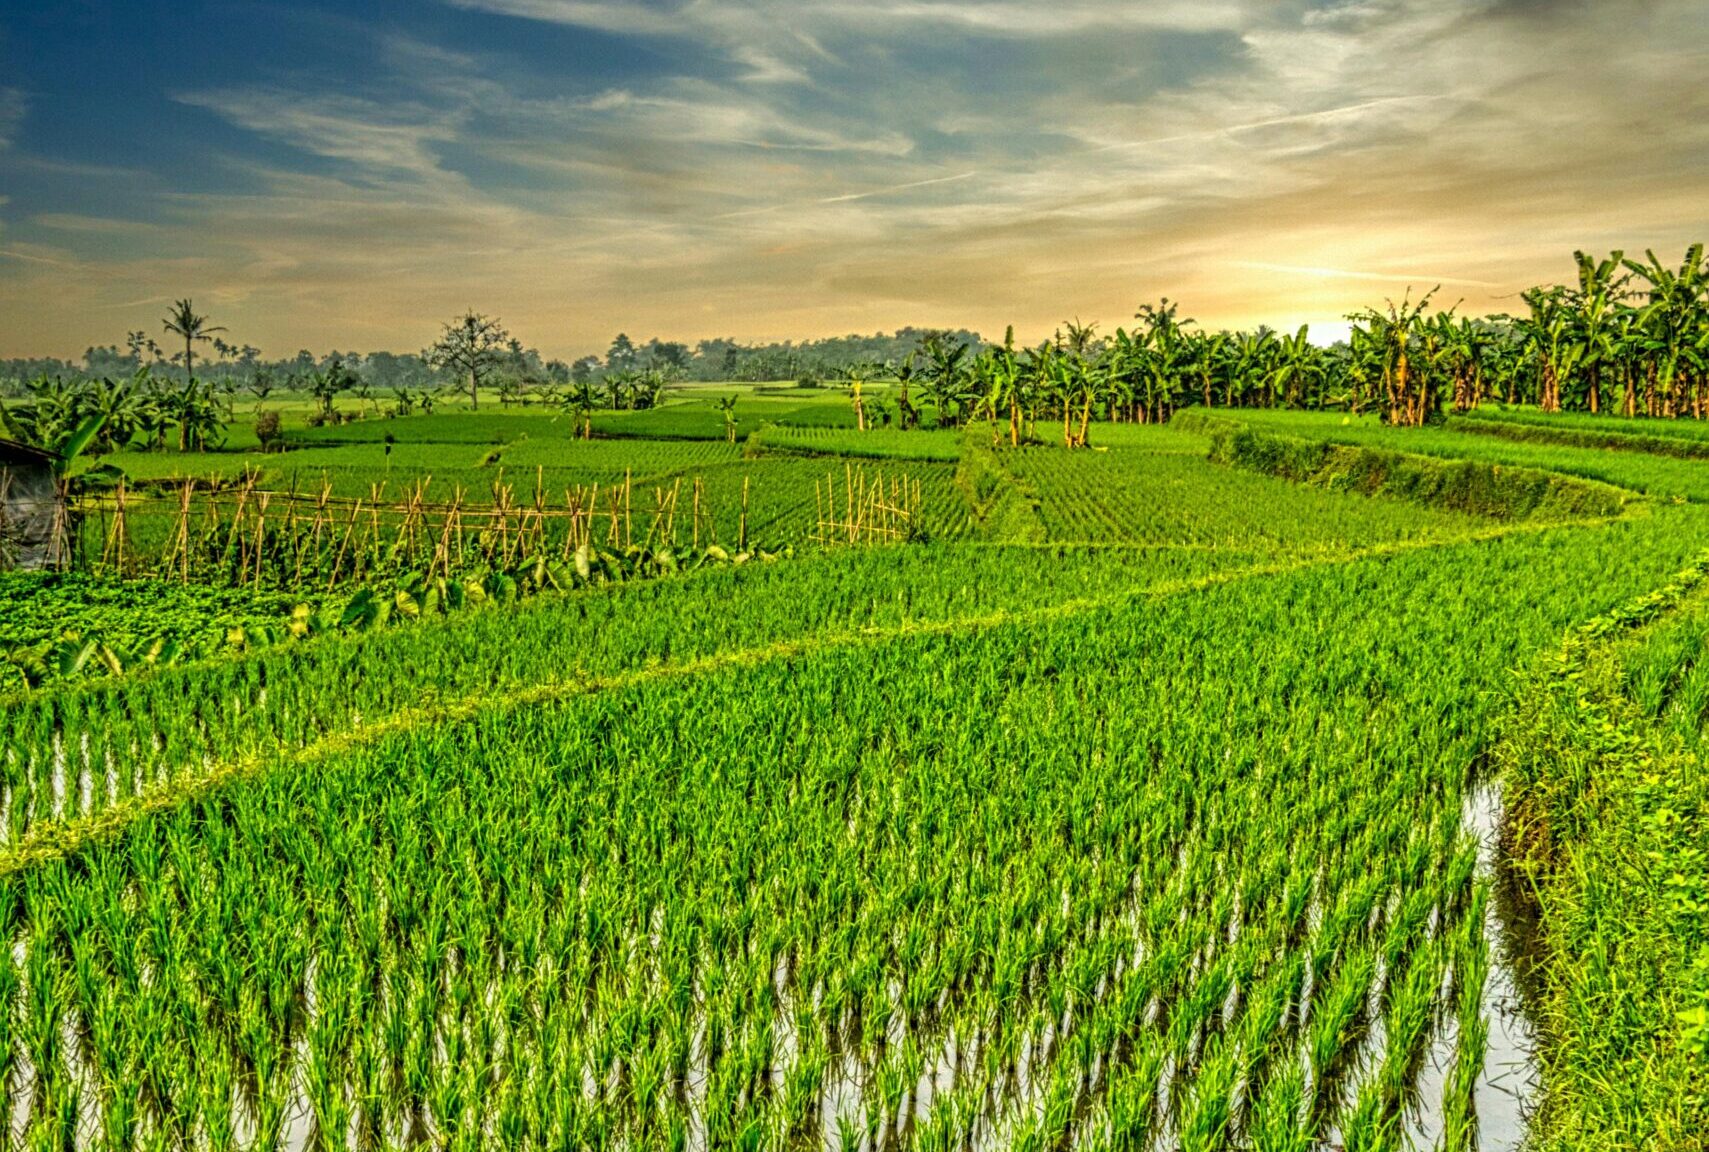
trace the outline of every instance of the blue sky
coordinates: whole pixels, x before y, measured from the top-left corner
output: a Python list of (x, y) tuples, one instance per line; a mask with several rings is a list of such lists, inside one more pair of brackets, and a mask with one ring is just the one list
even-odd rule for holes
[(1431, 284), (1475, 310), (1512, 308), (1519, 287), (1567, 274), (1574, 247), (1676, 250), (1709, 230), (1709, 7), (1696, 0), (1344, 0), (1340, 2), (1006, 0), (416, 0), (412, 2), (0, 3), (0, 354), (68, 354), (157, 323), (162, 303), (187, 294), (238, 337), (279, 355), (303, 347), (419, 348), (451, 313), (468, 306), (499, 314), (524, 339), (558, 355), (602, 348), (612, 334), (775, 339), (929, 323), (1040, 335), (1068, 316), (1119, 323), (1142, 301), (1169, 294), (1204, 324), (1312, 324), (1332, 336), (1344, 311)]

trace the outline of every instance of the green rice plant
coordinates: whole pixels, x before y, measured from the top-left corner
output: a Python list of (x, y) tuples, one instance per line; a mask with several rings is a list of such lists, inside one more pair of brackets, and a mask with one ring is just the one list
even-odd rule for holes
[(1454, 1004), (1455, 1048), (1443, 1085), (1441, 1146), (1448, 1152), (1460, 1152), (1477, 1146), (1479, 1129), (1475, 1101), (1486, 1060), (1489, 1023), (1482, 1011), (1488, 964), (1482, 933), (1482, 900), (1477, 903), (1478, 916), (1466, 918), (1467, 930), (1453, 942), (1454, 984), (1457, 993)]
[(1256, 1152), (1305, 1152), (1314, 1146), (1311, 1126), (1307, 1117), (1305, 1071), (1298, 1058), (1286, 1058), (1279, 1061), (1277, 1068), (1265, 1081), (1262, 1089), (1252, 1104), (1246, 1126), (1248, 1136)]
[(1357, 951), (1339, 964), (1322, 997), (1314, 1006), (1309, 1026), (1309, 1048), (1314, 1087), (1314, 1107), (1320, 1115), (1332, 1112), (1338, 1103), (1341, 1076), (1350, 1062), (1367, 1022), (1366, 1007), (1375, 970), (1375, 959), (1366, 951)]
[(1183, 1116), (1177, 1132), (1182, 1152), (1213, 1152), (1227, 1146), (1231, 1119), (1231, 1100), (1239, 1065), (1237, 1047), (1218, 1038), (1212, 1041), (1201, 1060), (1193, 1085), (1184, 1102)]
[[(316, 1137), (452, 1147), (515, 1144), (760, 1147), (799, 1142), (943, 1147), (954, 1143), (1310, 1147), (1340, 1133), (1383, 1147), (1447, 959), (1466, 972), (1485, 949), (1474, 927), (1487, 886), (1469, 875), (1461, 818), (1512, 668), (1568, 624), (1657, 583), (1689, 550), (1687, 508), (1607, 524), (1409, 536), (1416, 510), (1372, 500), (1365, 547), (1324, 523), (1300, 529), (1301, 549), (1021, 548), (944, 544), (611, 586), (446, 618), (433, 627), (338, 637), (34, 697), (0, 715), (13, 864), (0, 872), (0, 920), (23, 958), (12, 1017), (19, 1060), (59, 1043), (55, 1019), (101, 1020), (99, 1095), (135, 1099), (133, 1131), (189, 1144), (221, 1129), (208, 1113), (233, 1098), (264, 1144), (278, 1139), (300, 1087), (322, 1120)], [(1354, 1059), (1378, 1010), (1394, 1056), (1369, 1067)], [(928, 1107), (921, 1084), (955, 1050)], [(38, 1109), (61, 1116), (66, 1089)]]

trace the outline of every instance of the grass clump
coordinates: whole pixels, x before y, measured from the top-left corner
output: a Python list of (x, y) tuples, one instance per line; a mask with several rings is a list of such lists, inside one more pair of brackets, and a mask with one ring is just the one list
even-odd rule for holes
[[(1670, 636), (1702, 611), (1700, 587), (1709, 572), (1709, 556), (1703, 556), (1665, 586), (1570, 632), (1559, 649), (1523, 677), (1496, 750), (1509, 808), (1503, 839), (1536, 905), (1539, 921), (1543, 1099), (1531, 1133), (1540, 1152), (1586, 1149), (1698, 1149), (1709, 1124), (1709, 837), (1709, 788), (1700, 747), (1676, 726), (1660, 724), (1632, 690), (1657, 649), (1675, 652)], [(1674, 617), (1681, 603), (1697, 605), (1682, 621)]]

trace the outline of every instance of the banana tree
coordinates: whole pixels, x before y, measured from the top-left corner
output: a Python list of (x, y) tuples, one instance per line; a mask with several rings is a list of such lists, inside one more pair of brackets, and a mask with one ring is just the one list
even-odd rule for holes
[(1385, 311), (1371, 308), (1349, 315), (1361, 346), (1374, 358), (1384, 394), (1386, 422), (1400, 426), (1418, 426), (1424, 423), (1427, 407), (1425, 390), (1429, 383), (1425, 375), (1415, 370), (1412, 361), (1414, 336), (1433, 294), (1434, 290), (1424, 294), (1418, 302), (1411, 302), (1409, 291), (1400, 303), (1388, 300)]
[(1199, 389), (1202, 404), (1207, 408), (1213, 405), (1213, 386), (1220, 381), (1223, 391), (1223, 403), (1229, 404), (1228, 363), (1231, 339), (1227, 332), (1214, 332), (1191, 335), (1188, 344), (1185, 369)]
[(1704, 288), (1709, 279), (1704, 266), (1704, 244), (1691, 245), (1679, 270), (1675, 272), (1664, 266), (1651, 250), (1646, 252), (1647, 263), (1630, 260), (1623, 262), (1629, 270), (1648, 284), (1647, 302), (1640, 307), (1639, 322), (1646, 331), (1655, 353), (1652, 368), (1655, 390), (1661, 398), (1662, 415), (1673, 416), (1678, 410), (1676, 383), (1682, 358), (1695, 341), (1704, 322)]
[(1134, 317), (1142, 322), (1136, 358), (1140, 371), (1135, 376), (1140, 403), (1137, 415), (1142, 422), (1162, 422), (1167, 420), (1194, 367), (1195, 349), (1188, 331), (1194, 320), (1177, 318), (1178, 305), (1164, 297), (1158, 305), (1143, 304)]
[(1617, 250), (1604, 260), (1598, 260), (1581, 251), (1574, 251), (1578, 272), (1577, 288), (1569, 295), (1573, 305), (1574, 338), (1580, 349), (1578, 359), (1584, 370), (1583, 379), (1586, 408), (1595, 415), (1602, 409), (1602, 380), (1604, 368), (1614, 362), (1617, 355), (1618, 313), (1621, 300), (1625, 297), (1629, 274), (1624, 273), (1624, 252)]
[(1014, 331), (1012, 325), (1006, 329), (1004, 345), (988, 350), (975, 359), (972, 371), (977, 397), (985, 414), (992, 424), (993, 445), (1001, 438), (1000, 425), (1007, 421), (1010, 446), (1018, 446), (1021, 438), (1021, 424), (1023, 368), (1014, 348)]
[(914, 383), (917, 371), (916, 367), (917, 353), (911, 353), (898, 364), (892, 366), (890, 370), (898, 382), (899, 387), (897, 402), (900, 427), (905, 430), (917, 427), (919, 420), (919, 412), (910, 400), (910, 386)]
[(738, 421), (735, 411), (737, 400), (736, 395), (732, 393), (721, 398), (719, 402), (719, 410), (724, 419), (727, 443), (735, 444), (736, 436)]
[(1319, 405), (1307, 401), (1317, 401), (1323, 370), (1316, 348), (1308, 341), (1308, 326), (1302, 325), (1294, 336), (1283, 336), (1278, 339), (1270, 376), (1270, 391), (1290, 407), (1297, 408)]
[(574, 382), (567, 398), (567, 402), (574, 411), (576, 426), (582, 439), (591, 440), (591, 416), (597, 404), (598, 397), (594, 383), (591, 378), (584, 378)]
[(926, 338), (921, 348), (926, 360), (925, 393), (933, 405), (938, 427), (959, 425), (959, 411), (964, 398), (967, 379), (967, 345), (950, 339), (943, 334), (934, 332)]
[(624, 400), (629, 393), (635, 374), (625, 371), (607, 372), (602, 381), (608, 397), (610, 408), (614, 410), (624, 407)]

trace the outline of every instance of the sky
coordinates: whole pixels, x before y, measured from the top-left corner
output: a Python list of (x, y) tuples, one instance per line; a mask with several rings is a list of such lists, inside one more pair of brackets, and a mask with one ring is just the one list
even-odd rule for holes
[(1709, 4), (1701, 0), (518, 0), (126, 0), (0, 0), (0, 355), (70, 355), (150, 329), (178, 296), (269, 356), (332, 348), (418, 350), (464, 308), (495, 314), (524, 342), (561, 357), (603, 350), (612, 337), (798, 339), (921, 324), (1040, 338), (1069, 317), (1116, 327), (1143, 302), (1169, 296), (1204, 327), (1312, 325), (1318, 339), (1342, 334), (1347, 311), (1441, 285), (1437, 300), (1475, 313), (1519, 310), (1521, 288), (1571, 278), (1573, 249), (1653, 248), (1670, 260), (1709, 232)]

